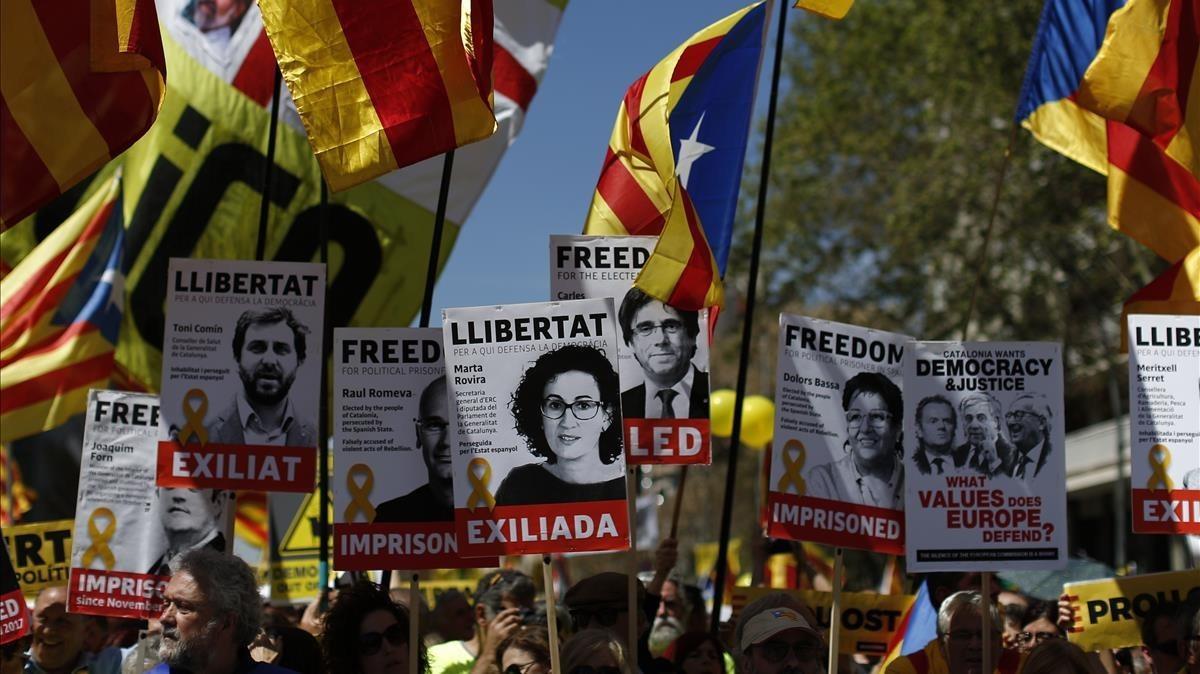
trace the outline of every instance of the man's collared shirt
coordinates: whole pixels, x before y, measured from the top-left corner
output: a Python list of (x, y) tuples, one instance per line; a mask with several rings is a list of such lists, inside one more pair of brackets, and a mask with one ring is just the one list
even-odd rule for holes
[(260, 418), (245, 398), (243, 393), (239, 392), (236, 396), (236, 403), (245, 443), (252, 445), (262, 445), (285, 446), (287, 433), (294, 420), (295, 415), (293, 406), (289, 397), (286, 401), (283, 413), (283, 421), (277, 429), (267, 429), (262, 426)]
[(682, 419), (689, 418), (691, 394), (694, 380), (694, 367), (689, 363), (686, 373), (682, 379), (670, 387), (659, 387), (647, 378), (645, 382), (646, 389), (645, 418), (664, 418), (662, 407), (663, 407), (659, 391), (670, 389), (677, 392), (671, 402), (671, 409), (673, 413), (673, 418)]

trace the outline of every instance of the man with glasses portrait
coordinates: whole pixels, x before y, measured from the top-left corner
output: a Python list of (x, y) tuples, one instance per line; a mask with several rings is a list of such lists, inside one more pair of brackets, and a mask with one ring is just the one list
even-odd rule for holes
[(988, 393), (969, 393), (959, 400), (959, 415), (966, 441), (955, 451), (967, 455), (969, 467), (978, 473), (991, 477), (999, 475), (1012, 475), (1014, 449), (1011, 443), (1001, 433), (1001, 410), (999, 401)]
[(621, 392), (622, 414), (629, 418), (661, 419), (684, 418), (707, 418), (709, 414), (709, 375), (691, 362), (696, 353), (699, 330), (699, 312), (679, 310), (653, 298), (633, 287), (622, 300), (618, 316), (624, 342), (632, 351), (644, 374), (644, 382)]
[(1005, 421), (1011, 441), (1015, 449), (1010, 466), (1012, 477), (1023, 480), (1036, 477), (1046, 463), (1048, 456), (1052, 453), (1051, 432), (1052, 412), (1046, 397), (1041, 394), (1029, 393), (1020, 396), (1013, 400), (1005, 417)]
[(449, 420), (446, 377), (441, 376), (429, 383), (421, 393), (418, 406), (418, 415), (414, 422), (416, 434), (428, 475), (427, 483), (402, 496), (383, 502), (376, 507), (375, 523), (426, 522), (454, 521), (451, 459), (448, 428)]

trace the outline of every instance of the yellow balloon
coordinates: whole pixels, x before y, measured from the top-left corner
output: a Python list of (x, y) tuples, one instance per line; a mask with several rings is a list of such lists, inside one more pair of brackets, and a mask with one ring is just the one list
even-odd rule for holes
[(752, 395), (746, 397), (743, 403), (743, 418), (740, 436), (743, 443), (754, 448), (762, 448), (773, 439), (775, 407), (773, 403), (769, 398), (759, 395)]
[(711, 432), (714, 437), (729, 438), (732, 433), (732, 425), (736, 392), (730, 389), (720, 389), (712, 392), (710, 396), (710, 408)]

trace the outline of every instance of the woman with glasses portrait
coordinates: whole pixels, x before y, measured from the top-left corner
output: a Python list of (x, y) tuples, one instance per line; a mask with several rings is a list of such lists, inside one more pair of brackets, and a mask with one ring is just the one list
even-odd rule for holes
[(626, 499), (623, 469), (618, 376), (602, 350), (587, 345), (569, 345), (544, 354), (526, 371), (513, 395), (510, 407), (518, 433), (524, 438), (532, 454), (544, 461), (515, 468), (505, 477), (496, 494), (497, 506)]
[(807, 496), (895, 510), (903, 509), (904, 495), (901, 439), (903, 406), (900, 389), (887, 377), (875, 372), (860, 372), (847, 381), (843, 389), (842, 403), (847, 431), (846, 454), (840, 459), (813, 467), (807, 478)]

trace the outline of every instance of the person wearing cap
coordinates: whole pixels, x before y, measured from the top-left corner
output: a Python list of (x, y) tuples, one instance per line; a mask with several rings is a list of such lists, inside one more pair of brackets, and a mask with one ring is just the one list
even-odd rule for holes
[(536, 591), (529, 576), (514, 570), (502, 569), (487, 573), (478, 581), (474, 595), (474, 612), (475, 628), (470, 639), (462, 641), (450, 641), (431, 647), (429, 653), (429, 674), (480, 674), (493, 670), (497, 647), (522, 626), (525, 615), (532, 612)]
[(744, 613), (738, 625), (740, 660), (739, 671), (748, 674), (778, 674), (799, 672), (805, 674), (816, 674), (826, 670), (827, 647), (819, 631), (797, 609), (786, 606), (766, 607), (754, 614)]
[[(568, 590), (564, 598), (577, 631), (592, 628), (604, 629), (612, 633), (628, 651), (629, 618), (628, 593), (628, 576), (622, 573), (604, 572), (580, 580)], [(644, 674), (673, 671), (673, 667), (669, 661), (651, 656), (648, 643), (649, 619), (657, 610), (658, 602), (657, 594), (653, 598), (653, 602), (648, 602), (648, 592), (639, 579), (637, 583), (637, 605), (643, 609), (636, 615), (638, 669)]]
[(1012, 477), (1023, 480), (1036, 477), (1047, 461), (1048, 457), (1052, 452), (1051, 433), (1052, 412), (1045, 396), (1041, 394), (1032, 393), (1022, 395), (1013, 400), (1005, 417), (1010, 439), (1015, 449), (1010, 467)]
[(1001, 635), (1002, 624), (995, 606), (988, 604), (987, 608), (991, 613), (991, 662), (985, 670), (983, 662), (983, 644), (982, 615), (984, 600), (977, 591), (959, 591), (947, 597), (938, 610), (936, 636), (922, 650), (897, 658), (888, 665), (883, 674), (982, 674), (986, 671), (998, 674), (1015, 674), (1020, 671), (1024, 656), (1016, 651), (1003, 649)]

